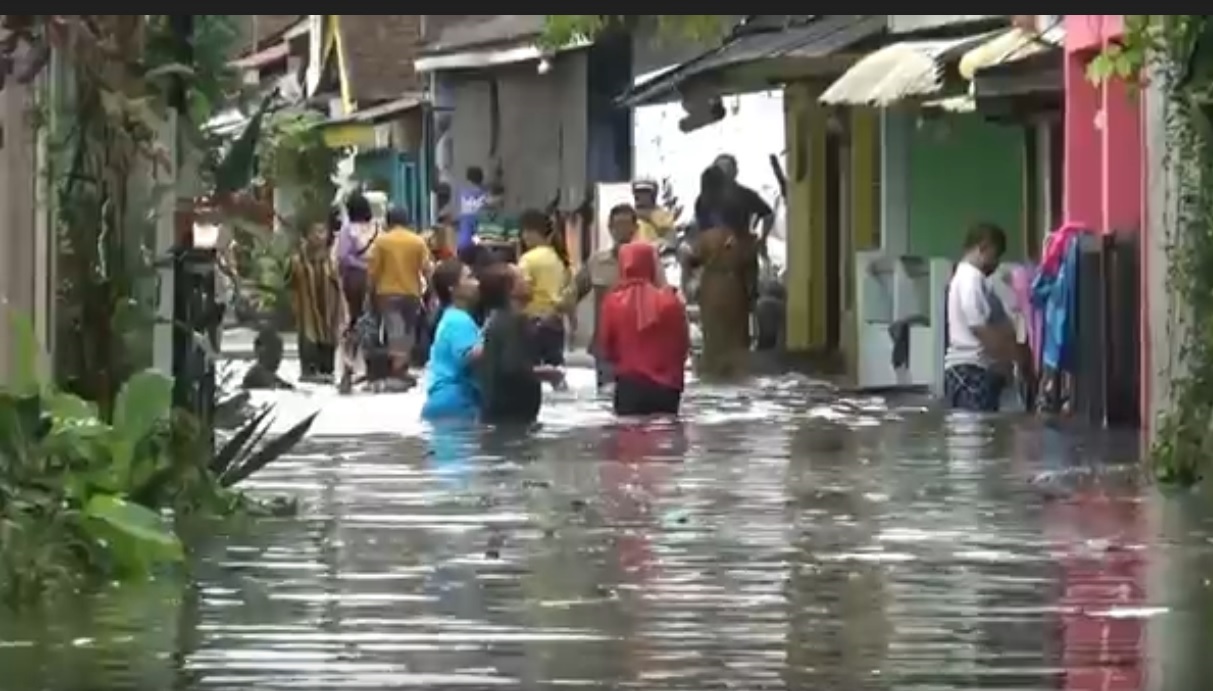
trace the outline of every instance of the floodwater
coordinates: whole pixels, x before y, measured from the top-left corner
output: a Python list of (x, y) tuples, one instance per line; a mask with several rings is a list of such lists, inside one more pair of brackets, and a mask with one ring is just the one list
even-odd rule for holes
[(1135, 438), (1061, 430), (1028, 420), (958, 418), (845, 397), (806, 382), (781, 379), (742, 389), (694, 389), (684, 423), (615, 424), (586, 385), (551, 401), (541, 430), (530, 435), (456, 429), (422, 431), (416, 423), (417, 396), (337, 398), (327, 394), (283, 395), (283, 423), (315, 406), (325, 410), (312, 440), (257, 478), (256, 491), (299, 498), (299, 518), (261, 521), (205, 547), (196, 564), (192, 586), (169, 583), (115, 590), (53, 613), (0, 619), (0, 691), (290, 689), (294, 691), (364, 689), (725, 689), (1183, 691), (1206, 688), (1213, 668), (1212, 516), (1204, 496), (1162, 496), (1139, 480)]

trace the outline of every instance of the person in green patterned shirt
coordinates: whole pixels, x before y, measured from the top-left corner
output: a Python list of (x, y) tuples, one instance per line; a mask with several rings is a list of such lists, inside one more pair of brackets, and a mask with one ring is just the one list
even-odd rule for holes
[(504, 188), (499, 184), (493, 186), (480, 212), (477, 225), (477, 240), (481, 250), (480, 254), (481, 262), (492, 264), (500, 261), (511, 262), (516, 260), (520, 232), (518, 219), (504, 211)]

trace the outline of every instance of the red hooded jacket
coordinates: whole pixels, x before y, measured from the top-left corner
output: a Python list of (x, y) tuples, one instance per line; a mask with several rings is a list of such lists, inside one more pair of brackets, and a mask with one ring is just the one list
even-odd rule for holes
[(656, 249), (648, 243), (636, 242), (621, 247), (619, 251), (620, 282), (605, 296), (600, 309), (599, 334), (599, 355), (612, 365), (615, 375), (637, 379), (680, 391), (684, 388), (685, 367), (690, 348), (689, 328), (685, 306), (674, 289), (656, 287), (659, 264)]

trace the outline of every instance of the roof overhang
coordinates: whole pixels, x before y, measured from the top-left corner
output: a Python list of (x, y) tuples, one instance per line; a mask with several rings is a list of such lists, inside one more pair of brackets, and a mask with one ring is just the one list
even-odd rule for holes
[(675, 100), (765, 90), (793, 80), (835, 77), (853, 64), (860, 57), (854, 50), (865, 41), (883, 33), (886, 23), (884, 15), (817, 15), (808, 20), (781, 27), (767, 26), (756, 31), (740, 27), (721, 45), (638, 84), (620, 96), (617, 102), (630, 107)]
[(579, 41), (556, 50), (541, 48), (536, 44), (527, 42), (493, 48), (474, 49), (441, 54), (425, 55), (415, 60), (414, 67), (418, 73), (427, 73), (460, 70), (473, 70), (518, 64), (528, 62), (536, 62), (553, 57), (556, 53), (585, 48), (591, 44), (587, 41)]
[(953, 75), (958, 62), (969, 50), (991, 39), (996, 34), (985, 33), (958, 38), (905, 41), (891, 44), (864, 57), (825, 90), (819, 101), (829, 105), (872, 106), (885, 107), (908, 101), (922, 101), (940, 96), (950, 80), (959, 81), (959, 74)]

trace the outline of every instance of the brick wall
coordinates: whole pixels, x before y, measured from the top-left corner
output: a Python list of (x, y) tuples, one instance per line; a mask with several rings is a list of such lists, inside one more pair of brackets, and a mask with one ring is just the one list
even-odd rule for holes
[(422, 82), (415, 71), (413, 64), (422, 47), (422, 15), (341, 15), (341, 24), (355, 100), (363, 103), (396, 99), (408, 92), (421, 90)]

